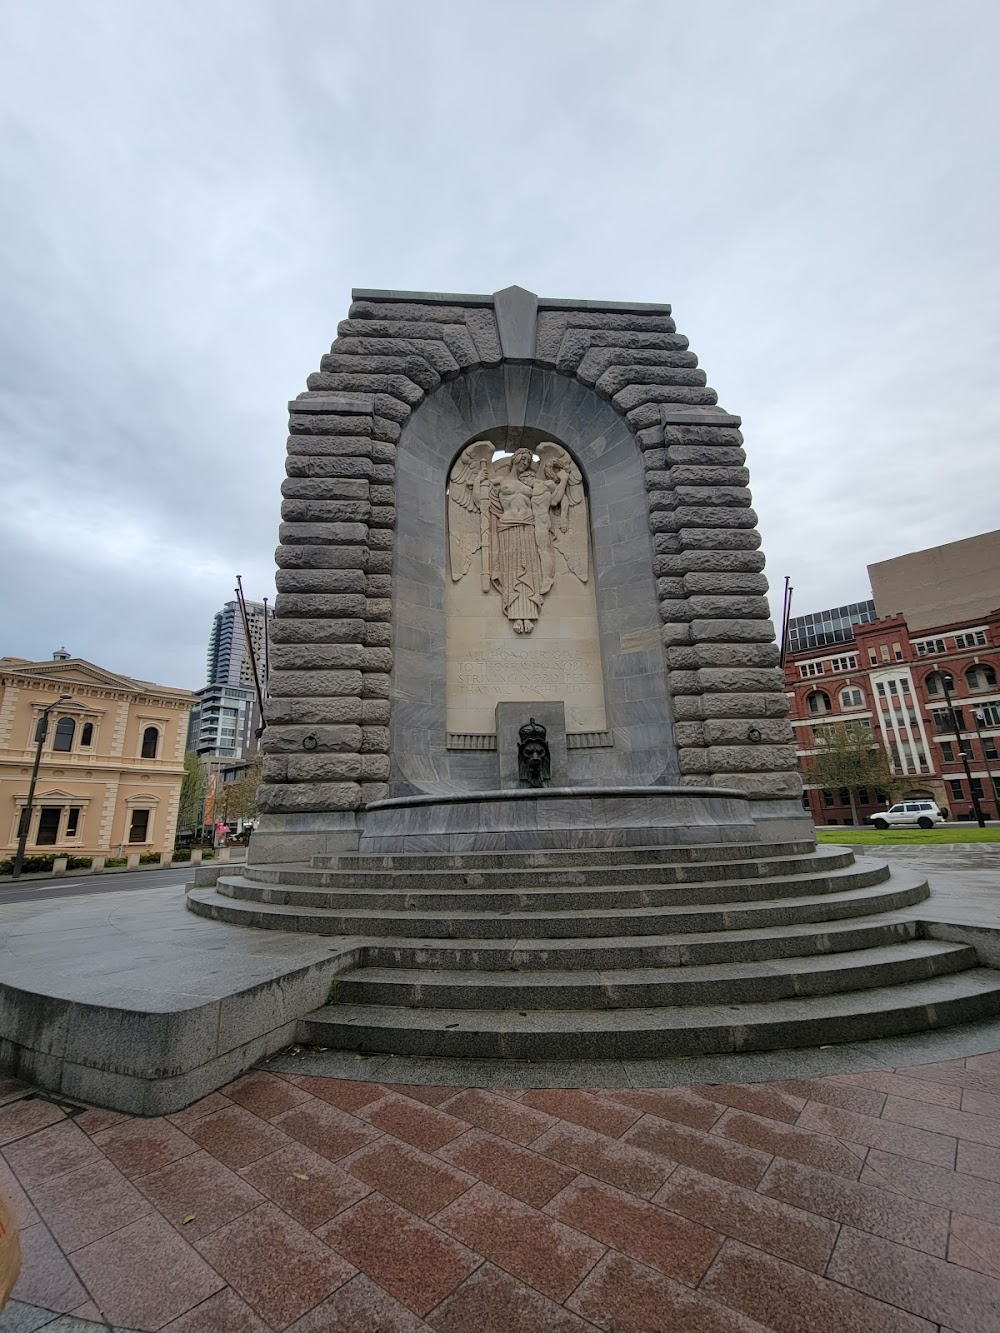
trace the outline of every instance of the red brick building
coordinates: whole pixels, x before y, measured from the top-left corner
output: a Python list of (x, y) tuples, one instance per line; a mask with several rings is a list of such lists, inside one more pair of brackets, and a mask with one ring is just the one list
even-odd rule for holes
[[(812, 634), (816, 646), (800, 647), (804, 637), (800, 630), (785, 661), (785, 682), (805, 781), (818, 727), (858, 719), (875, 730), (903, 786), (899, 796), (928, 796), (949, 810), (952, 819), (972, 818), (974, 792), (987, 819), (1000, 819), (1000, 608), (979, 617), (910, 632), (905, 615), (881, 616), (843, 629), (845, 616), (837, 620), (838, 612), (821, 613), (814, 620), (840, 624), (836, 634)], [(807, 787), (802, 800), (817, 825), (853, 823), (848, 792)], [(857, 803), (860, 820), (884, 805), (887, 793), (862, 789)], [(958, 737), (949, 718), (944, 676), (959, 723)], [(962, 759), (963, 750), (969, 765), (968, 777)]]

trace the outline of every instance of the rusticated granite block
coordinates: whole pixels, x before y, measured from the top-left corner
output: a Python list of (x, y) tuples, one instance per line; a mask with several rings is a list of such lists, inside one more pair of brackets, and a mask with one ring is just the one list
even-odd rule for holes
[(311, 696), (360, 696), (362, 685), (362, 674), (360, 670), (280, 670), (271, 672), (270, 683), (271, 695), (275, 698), (303, 698)]
[(371, 478), (374, 474), (375, 466), (369, 458), (352, 457), (346, 458), (315, 456), (300, 456), (296, 455), (286, 458), (286, 471), (289, 477), (318, 478)]
[(315, 753), (338, 752), (358, 753), (363, 739), (363, 729), (357, 725), (281, 725), (272, 722), (265, 730), (261, 740), (261, 747), (265, 754), (303, 754), (307, 752), (302, 742), (308, 738), (316, 742)]
[(765, 565), (765, 557), (761, 551), (716, 551), (688, 550), (679, 554), (658, 557), (658, 572), (667, 575), (683, 575), (689, 573), (737, 573), (762, 571)]
[(366, 623), (359, 618), (331, 619), (299, 619), (295, 618), (281, 619), (276, 618), (271, 622), (270, 635), (272, 647), (278, 644), (366, 643)]
[(378, 672), (387, 673), (392, 670), (393, 654), (390, 647), (379, 647), (367, 646), (361, 651), (359, 664), (366, 672)]
[(273, 678), (277, 671), (296, 670), (355, 669), (362, 667), (364, 654), (372, 650), (365, 649), (358, 643), (336, 643), (332, 644), (271, 644), (272, 691), (274, 689)]
[(313, 435), (293, 435), (289, 437), (287, 451), (289, 455), (304, 455), (338, 457), (373, 457), (373, 442), (369, 436), (323, 436)]
[(366, 618), (366, 597), (362, 594), (302, 593), (279, 593), (275, 605), (276, 620), (285, 617), (334, 619), (355, 617)]
[[(698, 487), (721, 488), (735, 488), (744, 494), (749, 482), (749, 471), (744, 467), (730, 467), (680, 464), (672, 461), (669, 468), (670, 481), (677, 488)], [(748, 492), (744, 503), (750, 504)]]
[[(677, 544), (676, 548), (663, 548), (682, 550), (756, 550), (761, 545), (761, 539), (756, 530), (750, 529), (739, 530), (735, 528), (690, 526), (679, 531), (676, 535)], [(747, 511), (729, 511), (740, 513)]]
[(691, 633), (694, 640), (701, 642), (754, 642), (773, 643), (775, 639), (773, 622), (764, 619), (752, 620), (720, 619), (692, 620), (691, 625)]
[(284, 499), (281, 508), (281, 517), (285, 522), (324, 525), (332, 523), (354, 523), (367, 524), (372, 512), (372, 504), (367, 500), (337, 500), (303, 499)]
[[(296, 783), (354, 782), (361, 777), (362, 765), (360, 753), (307, 754), (301, 753), (285, 757), (284, 761), (287, 766), (286, 781)], [(267, 758), (265, 760), (264, 778), (268, 780)]]
[(279, 593), (317, 593), (321, 594), (350, 593), (363, 593), (366, 588), (366, 575), (362, 569), (317, 569), (279, 569), (276, 575), (275, 584)]
[(729, 571), (714, 573), (692, 571), (683, 576), (683, 585), (688, 594), (717, 594), (721, 595), (744, 594), (765, 594), (768, 589), (768, 581), (762, 573), (740, 573)]
[(281, 494), (289, 498), (314, 500), (367, 499), (369, 494), (369, 483), (367, 479), (347, 478), (329, 478), (287, 477), (281, 484)]
[(390, 718), (390, 704), (388, 700), (378, 699), (362, 699), (361, 704), (361, 720), (364, 725), (379, 725), (388, 726)]
[[(368, 548), (367, 544), (354, 546), (338, 545), (288, 545), (277, 547), (275, 554), (275, 563), (283, 570), (367, 570), (368, 566)], [(291, 590), (286, 580), (283, 590)]]
[(740, 447), (722, 444), (670, 444), (664, 449), (665, 465), (673, 466), (689, 466), (732, 467), (741, 470), (746, 458), (745, 451)]
[(300, 811), (321, 812), (328, 811), (355, 810), (361, 805), (362, 799), (360, 786), (354, 782), (316, 783), (299, 783), (262, 784), (258, 792), (258, 804), (263, 813), (288, 813)]
[(794, 745), (794, 733), (790, 723), (785, 719), (756, 718), (746, 715), (740, 718), (707, 718), (702, 725), (703, 738), (710, 746), (737, 745), (748, 743), (749, 733), (753, 728), (760, 733), (760, 741), (766, 744), (786, 747)]
[[(669, 531), (680, 532), (686, 528), (721, 529), (731, 528), (736, 529), (744, 528), (751, 529), (756, 528), (757, 514), (750, 508), (686, 505), (679, 506), (670, 514), (657, 515), (655, 524), (651, 514), (651, 526), (654, 531)], [(682, 543), (686, 544), (686, 538), (682, 537)]]
[(356, 696), (332, 697), (315, 696), (276, 698), (272, 696), (267, 702), (265, 710), (269, 725), (281, 723), (294, 724), (360, 724), (362, 719), (362, 701)]
[(684, 445), (698, 445), (740, 447), (743, 443), (743, 437), (740, 430), (720, 425), (716, 426), (709, 424), (675, 424), (663, 421), (665, 446)]
[(390, 734), (388, 726), (363, 726), (362, 742), (360, 748), (361, 753), (388, 753), (390, 746)]

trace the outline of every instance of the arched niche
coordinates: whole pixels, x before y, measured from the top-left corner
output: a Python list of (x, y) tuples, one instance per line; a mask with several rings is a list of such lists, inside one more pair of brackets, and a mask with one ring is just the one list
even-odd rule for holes
[(625, 421), (591, 389), (556, 372), (530, 366), (506, 364), (494, 369), (479, 369), (442, 384), (414, 410), (402, 432), (396, 452), (396, 537), (392, 578), (394, 662), (391, 685), (391, 795), (494, 789), (498, 784), (497, 753), (487, 748), (457, 748), (448, 728), (447, 622), (450, 577), (447, 546), (446, 489), (452, 464), (468, 441), (486, 437), (504, 451), (550, 439), (564, 446), (582, 470), (588, 501), (592, 559), (591, 584), (595, 608), (606, 728), (577, 736), (568, 753), (569, 782), (582, 785), (647, 785), (678, 780), (641, 456)]

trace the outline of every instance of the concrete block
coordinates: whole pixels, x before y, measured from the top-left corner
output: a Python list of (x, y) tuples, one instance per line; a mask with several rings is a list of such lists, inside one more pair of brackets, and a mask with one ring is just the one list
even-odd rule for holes
[(66, 874), (68, 862), (68, 858), (64, 856), (58, 856), (54, 859), (52, 871), (53, 876), (61, 876)]
[(140, 853), (136, 852), (134, 853), (127, 853), (127, 869), (138, 869), (140, 864)]

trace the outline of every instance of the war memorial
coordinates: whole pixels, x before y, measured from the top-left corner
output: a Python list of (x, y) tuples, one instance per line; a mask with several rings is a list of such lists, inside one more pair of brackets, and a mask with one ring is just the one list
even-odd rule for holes
[(156, 929), (191, 944), (181, 970), (153, 957), (152, 934), (134, 926), (148, 969), (127, 993), (120, 977), (7, 988), (6, 1066), (70, 1096), (145, 1114), (176, 1110), (295, 1042), (330, 1052), (411, 1060), (410, 1082), (421, 1062), (462, 1061), (465, 1085), (491, 1078), (500, 1064), (577, 1086), (590, 1066), (631, 1061), (632, 1077), (672, 1082), (671, 1061), (853, 1045), (994, 1019), (1000, 1010), (998, 933), (923, 913), (929, 886), (919, 871), (843, 847), (819, 846), (803, 806), (739, 418), (723, 410), (667, 306), (544, 299), (515, 286), (489, 296), (359, 290), (333, 345), (290, 408), (259, 822), (246, 866), (201, 867), (182, 904), (164, 901)]

